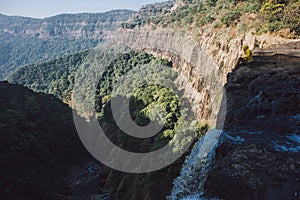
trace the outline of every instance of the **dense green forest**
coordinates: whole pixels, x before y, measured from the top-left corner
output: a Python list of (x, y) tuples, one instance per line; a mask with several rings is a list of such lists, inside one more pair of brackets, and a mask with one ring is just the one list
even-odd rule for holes
[[(130, 94), (119, 92), (109, 100), (107, 100), (103, 107), (103, 113), (100, 118), (100, 122), (106, 133), (110, 139), (112, 141), (118, 146), (132, 152), (143, 152), (143, 153), (157, 150), (169, 144), (173, 144), (177, 147), (173, 149), (174, 152), (181, 151), (187, 143), (192, 143), (197, 141), (208, 130), (208, 126), (200, 124), (197, 120), (193, 120), (193, 115), (187, 105), (183, 105), (184, 103), (189, 104), (186, 102), (182, 101), (183, 99), (171, 90), (158, 84), (155, 84), (147, 86), (141, 87)], [(121, 116), (128, 107), (121, 104), (129, 98), (130, 104), (130, 114), (135, 123), (141, 126), (147, 126), (151, 120), (163, 126), (162, 128), (155, 136), (144, 139), (142, 139), (130, 136), (125, 132), (120, 129), (113, 117), (111, 106), (111, 102), (115, 98), (120, 98), (119, 102), (118, 113)], [(132, 80), (131, 84), (139, 80)], [(122, 121), (122, 117), (117, 119)], [(168, 143), (173, 139), (173, 143)], [(165, 78), (163, 74), (162, 78)]]
[(67, 189), (66, 176), (72, 166), (77, 163), (82, 159), (89, 157), (78, 137), (73, 121), (71, 109), (53, 96), (34, 92), (22, 86), (10, 84), (6, 82), (1, 82), (0, 85), (0, 172), (0, 195), (2, 199), (24, 199), (29, 200), (47, 199), (51, 200), (60, 199), (58, 195)]
[[(178, 89), (174, 91), (159, 84), (169, 79), (171, 85), (177, 76), (175, 72), (170, 69), (172, 65), (170, 61), (160, 58), (156, 58), (152, 55), (142, 52), (137, 52), (125, 47), (120, 51), (116, 51), (117, 48), (110, 50), (114, 55), (111, 62), (105, 63), (107, 59), (106, 51), (102, 52), (94, 50), (87, 51), (64, 57), (41, 64), (31, 65), (22, 68), (12, 75), (9, 80), (14, 83), (18, 83), (26, 86), (38, 92), (43, 92), (48, 94), (52, 94), (66, 102), (71, 102), (75, 79), (78, 74), (84, 70), (82, 83), (85, 96), (84, 101), (91, 101), (95, 99), (95, 107), (97, 116), (100, 121), (106, 128), (109, 123), (109, 130), (105, 130), (112, 136), (110, 138), (123, 147), (130, 148), (134, 147), (133, 151), (147, 151), (157, 149), (165, 145), (168, 141), (174, 137), (176, 132), (182, 134), (188, 130), (198, 132), (200, 137), (208, 127), (200, 125), (197, 121), (189, 122), (193, 115), (189, 110), (188, 103), (182, 96), (178, 96), (179, 92)], [(164, 127), (159, 134), (152, 138), (142, 140), (127, 136), (123, 132), (119, 130), (112, 116), (110, 108), (111, 99), (117, 96), (124, 98), (130, 98), (131, 106), (131, 114), (133, 119), (137, 124), (146, 125), (152, 120), (156, 120), (164, 123)], [(92, 78), (94, 73), (89, 76), (88, 71), (94, 68), (103, 68), (103, 74), (98, 83), (96, 91), (93, 91), (89, 83), (93, 82)], [(128, 74), (132, 74), (126, 83), (122, 83), (118, 89), (113, 91), (115, 83), (121, 79), (119, 78)], [(86, 117), (91, 117), (87, 111), (87, 107), (83, 103), (76, 107), (77, 111)], [(142, 86), (139, 74), (143, 72), (143, 77), (150, 77), (154, 82), (150, 85), (146, 85)], [(154, 70), (156, 66), (161, 66), (170, 70), (166, 72)], [(134, 89), (130, 87), (140, 83), (142, 88)], [(166, 116), (163, 116), (159, 111), (166, 110)], [(188, 138), (186, 141), (182, 141), (183, 145), (192, 138)], [(83, 87), (87, 83), (88, 88)], [(129, 88), (130, 92), (123, 92), (128, 90)], [(187, 105), (182, 105), (183, 101)], [(188, 109), (179, 109), (183, 107)]]
[(29, 65), (21, 68), (7, 78), (10, 82), (17, 83), (26, 86), (34, 91), (38, 92), (42, 92), (48, 94), (52, 94), (62, 100), (67, 101), (71, 101), (71, 93), (74, 86), (74, 74), (80, 65), (83, 63), (84, 59), (90, 51), (88, 50), (72, 55), (64, 56), (60, 58), (49, 61), (44, 63)]
[[(183, 106), (184, 99), (180, 94), (176, 86), (169, 88), (159, 84), (170, 82), (166, 85), (172, 85), (178, 74), (172, 70), (168, 70), (164, 71), (163, 68), (170, 68), (173, 64), (167, 60), (159, 58), (155, 58), (151, 55), (142, 52), (140, 53), (131, 51), (121, 55), (110, 64), (104, 72), (105, 75), (99, 80), (98, 89), (96, 92), (96, 108), (98, 116), (103, 127), (110, 127), (105, 131), (109, 134), (109, 138), (119, 146), (125, 149), (136, 152), (145, 152), (157, 150), (164, 146), (178, 134), (177, 137), (181, 134), (186, 134), (190, 131), (198, 135), (197, 139), (207, 130), (207, 126), (202, 127), (197, 121), (190, 121), (193, 115), (190, 111), (188, 104)], [(130, 104), (130, 110), (131, 116), (135, 123), (144, 126), (148, 125), (150, 120), (155, 121), (159, 124), (163, 124), (162, 130), (154, 136), (146, 139), (139, 139), (132, 137), (121, 131), (112, 115), (111, 102), (112, 98), (117, 98), (121, 99), (118, 107), (119, 117), (123, 114), (125, 109), (129, 109), (121, 103), (129, 98)], [(178, 148), (182, 147), (193, 139), (192, 137), (186, 137), (185, 140), (178, 141)], [(116, 88), (116, 84), (122, 76), (126, 76), (125, 80), (118, 83)], [(151, 84), (143, 84), (144, 79), (151, 80)], [(156, 67), (161, 65), (162, 69)], [(165, 116), (163, 113), (165, 110)]]
[(10, 16), (0, 15), (0, 80), (4, 79), (9, 74), (18, 68), (27, 64), (32, 64), (58, 58), (64, 55), (70, 55), (83, 50), (92, 48), (96, 46), (102, 41), (102, 37), (105, 32), (115, 30), (119, 27), (120, 23), (126, 21), (135, 12), (128, 10), (117, 10), (104, 13), (100, 13), (90, 14), (86, 13), (80, 14), (64, 14), (43, 19), (36, 19), (24, 17)]
[(70, 102), (76, 74), (77, 71), (80, 71), (80, 68), (103, 68), (103, 75), (99, 81), (99, 84), (97, 92), (97, 99), (104, 98), (111, 93), (111, 85), (116, 78), (122, 75), (139, 65), (154, 63), (160, 63), (168, 66), (172, 65), (166, 60), (154, 58), (152, 55), (141, 52), (134, 51), (124, 47), (123, 50), (115, 50), (119, 48), (114, 48), (110, 54), (115, 54), (115, 58), (110, 63), (104, 64), (106, 61), (106, 57), (105, 52), (101, 52), (96, 50), (87, 50), (71, 55), (66, 56), (43, 63), (24, 66), (8, 77), (8, 80), (13, 83), (17, 83), (26, 86), (36, 92), (42, 92), (53, 95), (66, 102)]

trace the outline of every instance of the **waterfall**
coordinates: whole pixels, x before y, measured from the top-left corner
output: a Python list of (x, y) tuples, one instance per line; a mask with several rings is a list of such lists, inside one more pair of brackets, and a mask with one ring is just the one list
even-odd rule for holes
[(220, 137), (223, 131), (219, 130), (210, 130), (205, 134), (192, 150), (191, 154), (187, 157), (185, 161), (179, 177), (176, 178), (173, 183), (173, 188), (171, 192), (171, 195), (167, 197), (168, 200), (187, 199), (202, 199), (201, 197), (203, 193), (203, 187), (207, 177), (206, 177), (215, 156), (215, 149), (219, 146), (220, 142)]

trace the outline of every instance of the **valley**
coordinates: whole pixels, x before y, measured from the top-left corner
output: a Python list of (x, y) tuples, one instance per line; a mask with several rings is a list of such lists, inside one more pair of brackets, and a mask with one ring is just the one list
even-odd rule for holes
[[(0, 99), (2, 110), (0, 116), (0, 146), (3, 150), (0, 156), (4, 166), (0, 181), (2, 187), (0, 193), (8, 199), (141, 199), (149, 200), (154, 199), (298, 199), (300, 192), (299, 138), (300, 66), (299, 12), (300, 6), (299, 1), (259, 1), (255, 0), (225, 1), (174, 0), (142, 6), (139, 11), (115, 10), (103, 13), (64, 14), (42, 19), (37, 19), (0, 15), (0, 78), (9, 81), (0, 83)], [(238, 60), (243, 54), (243, 45), (248, 45), (253, 52), (253, 62), (239, 64)], [(158, 152), (168, 146), (171, 151), (147, 157), (148, 153)], [(144, 136), (157, 129), (156, 134), (149, 137)], [(134, 153), (126, 157), (124, 151)], [(160, 167), (162, 163), (169, 163), (164, 167)]]

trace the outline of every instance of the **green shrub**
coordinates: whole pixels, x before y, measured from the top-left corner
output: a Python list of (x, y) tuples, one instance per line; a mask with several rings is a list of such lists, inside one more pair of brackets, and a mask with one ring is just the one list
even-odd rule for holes
[(291, 29), (291, 31), (295, 31), (297, 35), (300, 35), (300, 1), (299, 1), (292, 4), (287, 5), (284, 11), (284, 16), (283, 18), (284, 22), (284, 26)]
[(222, 23), (228, 25), (226, 26), (231, 26), (229, 25), (233, 23), (238, 19), (239, 19), (241, 15), (240, 11), (234, 10), (230, 10), (232, 11), (227, 12), (221, 20)]

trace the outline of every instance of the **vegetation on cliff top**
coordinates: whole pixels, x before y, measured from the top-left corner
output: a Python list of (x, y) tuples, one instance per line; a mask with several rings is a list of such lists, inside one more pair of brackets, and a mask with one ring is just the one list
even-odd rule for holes
[(215, 28), (222, 26), (239, 26), (240, 31), (244, 31), (254, 29), (259, 33), (272, 32), (277, 32), (283, 29), (289, 29), (291, 33), (285, 37), (296, 37), (300, 35), (300, 0), (294, 0), (231, 0), (227, 1), (223, 0), (209, 0), (205, 1), (199, 0), (182, 0), (183, 5), (174, 10), (170, 9), (170, 5), (175, 5), (172, 1), (164, 7), (160, 9), (152, 9), (148, 6), (147, 13), (142, 9), (139, 13), (132, 18), (130, 22), (123, 24), (123, 28), (133, 28), (137, 26), (142, 26), (148, 24), (154, 26), (180, 28), (185, 28), (196, 27), (200, 29), (211, 24)]

